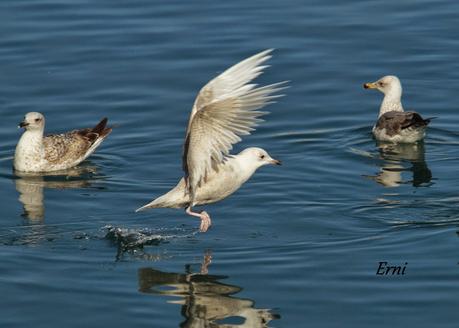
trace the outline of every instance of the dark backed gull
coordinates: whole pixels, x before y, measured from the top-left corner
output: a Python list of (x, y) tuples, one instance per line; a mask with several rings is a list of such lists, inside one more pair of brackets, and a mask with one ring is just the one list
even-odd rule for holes
[(430, 119), (423, 119), (420, 114), (412, 111), (405, 112), (401, 103), (402, 89), (399, 79), (395, 76), (385, 76), (377, 81), (363, 84), (365, 89), (376, 89), (380, 91), (384, 94), (384, 98), (381, 104), (378, 119), (373, 128), (373, 133), (376, 139), (380, 141), (399, 143), (414, 143), (422, 140), (425, 136), (427, 126), (430, 122)]

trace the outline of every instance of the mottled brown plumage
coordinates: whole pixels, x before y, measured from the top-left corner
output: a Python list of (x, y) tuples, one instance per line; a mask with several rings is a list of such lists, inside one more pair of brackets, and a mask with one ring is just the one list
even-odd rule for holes
[(105, 138), (113, 129), (107, 126), (107, 118), (102, 119), (95, 127), (77, 130), (61, 134), (52, 134), (44, 137), (45, 119), (42, 114), (35, 112), (30, 112), (25, 116), (24, 121), (20, 123), (20, 127), (24, 127), (25, 131), (21, 137), (16, 148), (14, 160), (14, 169), (21, 172), (49, 172), (68, 169), (77, 165), (90, 156)]
[(84, 155), (94, 144), (99, 138), (103, 138), (109, 134), (112, 130), (112, 128), (106, 126), (108, 119), (104, 118), (93, 128), (89, 128), (71, 131), (63, 134), (52, 134), (44, 137), (43, 142), (45, 149), (45, 159), (51, 163), (57, 163), (70, 161), (75, 158), (76, 154)]

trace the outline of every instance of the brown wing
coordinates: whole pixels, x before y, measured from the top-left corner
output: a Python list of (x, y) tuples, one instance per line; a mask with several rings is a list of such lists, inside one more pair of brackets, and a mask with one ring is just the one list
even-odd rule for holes
[(390, 136), (400, 133), (401, 130), (409, 128), (424, 128), (430, 123), (430, 119), (423, 119), (418, 113), (414, 112), (407, 112), (389, 111), (382, 115), (377, 121), (376, 128), (381, 129), (386, 129), (386, 133)]
[(71, 161), (75, 161), (84, 156), (91, 147), (98, 139), (106, 137), (112, 130), (112, 128), (107, 128), (106, 126), (108, 119), (104, 118), (93, 128), (89, 128), (77, 130), (62, 134), (54, 134), (46, 136), (43, 141), (45, 148), (45, 157), (48, 162), (57, 164), (58, 163), (63, 163)]
[(90, 140), (79, 133), (80, 131), (76, 130), (65, 134), (49, 135), (44, 138), (45, 154), (45, 158), (48, 162), (53, 163), (61, 163), (66, 162), (70, 160), (76, 159), (84, 155), (90, 147), (92, 143)]

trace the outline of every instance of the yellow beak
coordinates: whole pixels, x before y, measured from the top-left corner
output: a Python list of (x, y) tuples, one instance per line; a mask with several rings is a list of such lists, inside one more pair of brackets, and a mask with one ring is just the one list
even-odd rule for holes
[(377, 89), (377, 84), (373, 82), (368, 82), (370, 83), (364, 83), (363, 86), (365, 89)]

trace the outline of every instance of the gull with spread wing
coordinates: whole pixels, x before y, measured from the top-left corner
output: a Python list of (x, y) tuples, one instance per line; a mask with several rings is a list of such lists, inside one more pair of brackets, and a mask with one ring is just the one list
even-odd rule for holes
[(228, 69), (212, 80), (200, 90), (192, 109), (186, 133), (182, 162), (185, 175), (173, 189), (137, 210), (141, 211), (149, 208), (186, 208), (186, 213), (201, 219), (200, 231), (205, 232), (211, 226), (211, 220), (209, 214), (204, 211), (199, 213), (192, 210), (194, 206), (212, 203), (222, 200), (233, 193), (254, 174), (259, 167), (269, 164), (280, 165), (280, 161), (274, 159), (263, 149), (254, 147), (248, 148), (236, 155), (229, 155), (233, 145), (241, 141), (241, 136), (249, 134), (260, 121), (259, 117), (267, 113), (258, 110), (282, 96), (276, 93), (285, 88), (286, 81), (260, 87), (250, 82), (262, 73), (267, 66), (262, 64), (272, 57), (268, 54), (273, 50), (266, 50), (242, 61)]

